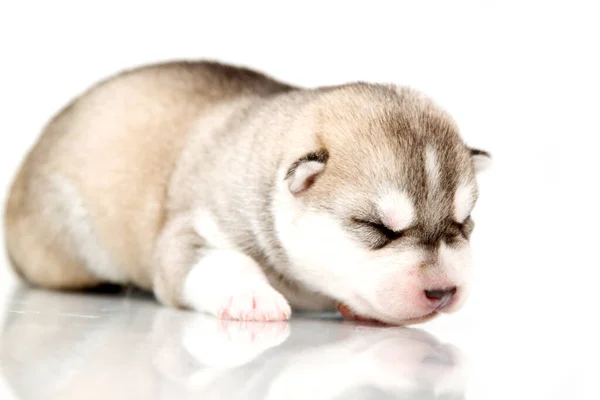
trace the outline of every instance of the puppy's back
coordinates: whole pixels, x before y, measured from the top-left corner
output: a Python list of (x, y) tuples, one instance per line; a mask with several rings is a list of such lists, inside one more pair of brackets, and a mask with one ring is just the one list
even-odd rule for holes
[(97, 84), (64, 108), (46, 127), (43, 133), (26, 158), (13, 183), (6, 208), (6, 232), (8, 253), (18, 272), (30, 281), (43, 286), (76, 288), (97, 284), (99, 277), (117, 282), (132, 281), (143, 287), (151, 288), (149, 269), (152, 245), (165, 217), (164, 207), (169, 179), (186, 139), (195, 122), (216, 105), (243, 96), (266, 96), (293, 88), (251, 70), (207, 62), (173, 62), (129, 70)]

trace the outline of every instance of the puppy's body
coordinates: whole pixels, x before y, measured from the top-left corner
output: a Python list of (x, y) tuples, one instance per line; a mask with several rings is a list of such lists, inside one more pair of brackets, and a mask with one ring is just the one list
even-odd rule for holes
[[(129, 71), (99, 84), (69, 105), (48, 126), (18, 173), (7, 204), (6, 221), (8, 251), (18, 272), (32, 283), (49, 288), (84, 288), (104, 282), (131, 283), (152, 290), (164, 304), (193, 308), (230, 318), (281, 319), (290, 315), (289, 303), (298, 309), (331, 310), (336, 302), (348, 304), (352, 312), (397, 324), (435, 314), (427, 306), (402, 297), (407, 292), (467, 285), (455, 263), (468, 264), (465, 241), (452, 234), (452, 223), (465, 225), (476, 196), (472, 156), (449, 117), (418, 93), (389, 86), (360, 84), (310, 90), (298, 89), (249, 70), (211, 63), (165, 63)], [(390, 232), (368, 225), (382, 222)], [(401, 238), (387, 238), (389, 232), (402, 233)], [(405, 284), (387, 284), (407, 277)], [(365, 291), (355, 286), (374, 285)], [(424, 268), (431, 262), (439, 267)]]

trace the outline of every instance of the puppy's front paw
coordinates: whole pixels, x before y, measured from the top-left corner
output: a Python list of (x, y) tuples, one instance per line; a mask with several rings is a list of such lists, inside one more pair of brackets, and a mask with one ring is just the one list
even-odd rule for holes
[(224, 319), (262, 321), (280, 321), (287, 320), (291, 314), (291, 309), (285, 298), (278, 292), (269, 285), (265, 283), (251, 287), (244, 287), (240, 288), (226, 296), (217, 312), (218, 317)]
[(196, 265), (192, 267), (185, 279), (182, 289), (182, 302), (185, 306), (199, 311), (203, 311), (223, 319), (262, 321), (285, 321), (291, 316), (291, 309), (285, 298), (269, 284), (266, 277), (258, 264), (252, 259), (244, 254), (227, 250), (214, 250), (204, 255)]

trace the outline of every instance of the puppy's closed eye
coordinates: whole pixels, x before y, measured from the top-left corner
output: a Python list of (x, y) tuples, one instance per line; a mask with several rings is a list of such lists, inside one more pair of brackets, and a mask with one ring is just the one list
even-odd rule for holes
[(390, 229), (382, 223), (380, 222), (371, 221), (358, 218), (352, 218), (353, 222), (357, 225), (368, 229), (377, 236), (371, 236), (370, 239), (372, 239), (372, 248), (376, 250), (384, 247), (393, 241), (398, 239), (404, 235), (404, 231), (395, 231)]

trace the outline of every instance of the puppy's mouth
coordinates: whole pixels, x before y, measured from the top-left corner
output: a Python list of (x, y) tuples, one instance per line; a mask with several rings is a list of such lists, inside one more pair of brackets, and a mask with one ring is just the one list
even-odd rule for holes
[(349, 307), (343, 303), (337, 303), (336, 305), (337, 311), (341, 314), (343, 318), (356, 321), (377, 323), (389, 325), (404, 325), (415, 324), (425, 322), (433, 318), (437, 315), (437, 311), (433, 311), (427, 314), (418, 317), (391, 322), (385, 321), (379, 319), (368, 317), (357, 314)]
[(342, 303), (337, 303), (336, 307), (338, 312), (342, 315), (343, 318), (348, 319), (361, 321), (368, 322), (383, 322), (376, 319), (371, 318), (359, 315), (355, 313), (346, 305)]

